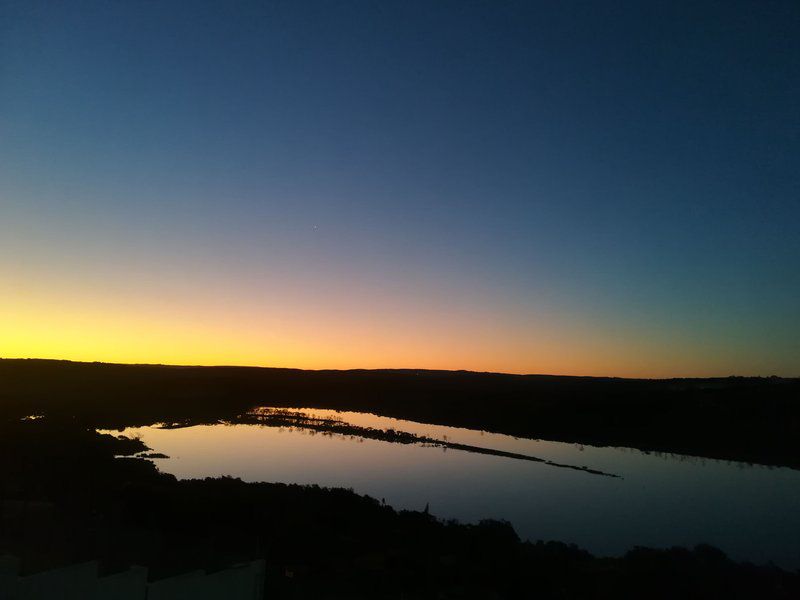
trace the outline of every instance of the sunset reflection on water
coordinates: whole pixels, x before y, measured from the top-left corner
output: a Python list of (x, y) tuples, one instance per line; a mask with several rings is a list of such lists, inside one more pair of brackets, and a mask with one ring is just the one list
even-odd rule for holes
[(276, 427), (248, 424), (222, 424), (167, 428), (155, 426), (125, 429), (124, 434), (138, 436), (154, 451), (170, 456), (155, 463), (162, 470), (183, 478), (229, 475), (248, 481), (267, 481), (351, 488), (402, 509), (422, 510), (428, 503), (435, 516), (472, 522), (485, 518), (509, 519), (522, 538), (572, 541), (598, 554), (620, 554), (635, 545), (665, 546), (707, 543), (718, 546), (735, 558), (761, 562), (770, 560), (790, 568), (800, 567), (800, 518), (793, 501), (800, 496), (800, 472), (784, 468), (770, 468), (698, 458), (649, 454), (629, 449), (601, 448), (538, 440), (520, 439), (505, 435), (401, 420), (370, 414), (319, 409), (285, 408), (308, 419), (333, 420), (361, 428), (390, 429), (462, 444), (536, 456), (540, 458), (621, 474), (621, 480), (525, 461), (415, 444), (400, 444), (296, 427)]

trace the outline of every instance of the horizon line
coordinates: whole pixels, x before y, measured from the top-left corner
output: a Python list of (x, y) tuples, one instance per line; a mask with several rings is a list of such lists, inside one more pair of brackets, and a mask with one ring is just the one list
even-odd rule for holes
[(99, 360), (90, 361), (55, 358), (29, 357), (0, 357), (0, 361), (29, 361), (52, 362), (91, 365), (142, 367), (189, 368), (219, 368), (242, 369), (283, 370), (310, 372), (339, 372), (344, 373), (358, 371), (374, 372), (401, 371), (418, 371), (444, 373), (460, 373), (517, 377), (543, 377), (589, 379), (609, 379), (635, 381), (709, 380), (738, 379), (766, 379), (799, 380), (800, 376), (756, 375), (739, 375), (735, 374), (698, 377), (675, 376), (669, 377), (629, 377), (609, 375), (572, 375), (548, 373), (519, 373), (495, 371), (484, 371), (464, 369), (438, 369), (407, 367), (353, 368), (342, 369), (332, 368), (316, 368), (282, 367), (262, 365), (222, 364), (193, 364), (121, 362), (110, 362)]

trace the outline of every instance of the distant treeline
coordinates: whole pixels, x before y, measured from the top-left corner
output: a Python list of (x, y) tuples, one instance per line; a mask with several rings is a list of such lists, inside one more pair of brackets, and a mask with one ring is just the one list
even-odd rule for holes
[(519, 436), (588, 444), (620, 446), (800, 468), (800, 379), (730, 377), (726, 378), (657, 380), (479, 373), (458, 371), (388, 370), (315, 371), (240, 367), (183, 367), (0, 359), (0, 412), (11, 417), (42, 413), (54, 418), (69, 418), (97, 426), (116, 427), (161, 421), (198, 422), (229, 418), (258, 405), (356, 410), (424, 422), (479, 429)]

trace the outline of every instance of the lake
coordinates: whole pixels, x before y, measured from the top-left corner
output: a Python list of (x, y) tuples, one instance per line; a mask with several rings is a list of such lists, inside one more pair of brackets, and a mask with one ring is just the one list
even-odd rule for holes
[(485, 518), (509, 520), (523, 539), (572, 542), (598, 555), (620, 555), (635, 545), (655, 547), (691, 546), (704, 542), (718, 547), (735, 559), (763, 563), (770, 561), (785, 568), (800, 569), (800, 471), (673, 455), (658, 455), (625, 448), (602, 448), (519, 438), (473, 430), (425, 424), (362, 413), (300, 408), (290, 409), (311, 419), (332, 419), (356, 428), (392, 429), (452, 443), (532, 456), (560, 464), (585, 467), (619, 476), (611, 477), (530, 461), (421, 444), (405, 444), (296, 427), (280, 427), (255, 424), (222, 424), (167, 428), (157, 425), (124, 429), (123, 435), (140, 437), (152, 450), (170, 456), (155, 461), (159, 468), (182, 479), (229, 475), (248, 481), (284, 482), (348, 488), (384, 501), (398, 509), (428, 510), (438, 517), (472, 523)]

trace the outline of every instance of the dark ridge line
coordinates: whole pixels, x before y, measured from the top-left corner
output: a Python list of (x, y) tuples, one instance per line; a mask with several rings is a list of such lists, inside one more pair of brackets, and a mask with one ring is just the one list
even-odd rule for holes
[(17, 362), (99, 366), (104, 367), (161, 368), (180, 370), (248, 370), (282, 372), (330, 374), (336, 373), (415, 374), (454, 374), (538, 379), (591, 380), (610, 382), (648, 382), (652, 383), (665, 382), (717, 382), (743, 380), (765, 380), (796, 381), (800, 380), (800, 376), (752, 375), (729, 375), (654, 377), (636, 377), (609, 375), (574, 375), (547, 373), (521, 373), (498, 371), (487, 371), (463, 369), (438, 369), (405, 367), (349, 368), (321, 368), (317, 369), (294, 367), (278, 367), (258, 365), (214, 364), (213, 365), (154, 363), (133, 363), (41, 358), (10, 358), (0, 357), (0, 362)]

